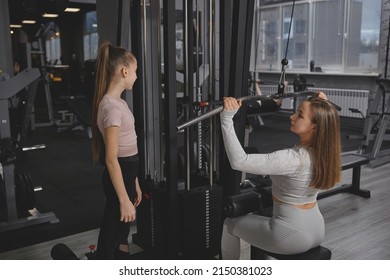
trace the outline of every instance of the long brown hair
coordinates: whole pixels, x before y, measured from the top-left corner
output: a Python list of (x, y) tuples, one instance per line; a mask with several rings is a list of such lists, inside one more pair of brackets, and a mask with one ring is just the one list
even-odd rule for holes
[(313, 172), (313, 176), (310, 185), (314, 188), (323, 190), (331, 188), (338, 182), (341, 180), (341, 155), (340, 132), (340, 122), (338, 112), (330, 102), (318, 97), (313, 97), (304, 102), (310, 102), (312, 113), (312, 121), (316, 126), (312, 142)]
[(95, 89), (93, 102), (92, 123), (92, 153), (94, 162), (100, 161), (103, 139), (97, 125), (97, 114), (99, 105), (110, 84), (112, 76), (113, 76), (117, 67), (122, 66), (128, 67), (132, 64), (136, 64), (137, 61), (134, 55), (129, 51), (121, 47), (116, 47), (107, 41), (100, 45), (96, 61), (96, 68)]

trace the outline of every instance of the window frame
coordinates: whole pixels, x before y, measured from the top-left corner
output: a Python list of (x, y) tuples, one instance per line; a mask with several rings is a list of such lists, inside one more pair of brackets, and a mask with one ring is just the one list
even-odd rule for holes
[[(342, 28), (341, 59), (339, 64), (329, 65), (323, 65), (321, 70), (327, 72), (346, 74), (356, 73), (360, 74), (369, 73), (378, 73), (380, 65), (380, 33), (381, 23), (380, 18), (377, 25), (379, 35), (373, 35), (377, 45), (373, 45), (372, 48), (377, 48), (377, 52), (367, 52), (368, 56), (373, 63), (368, 63), (362, 67), (360, 63), (361, 56), (365, 53), (360, 49), (362, 46), (362, 32), (359, 33), (359, 39), (350, 37), (351, 27), (354, 23), (351, 9), (353, 9), (353, 0), (344, 0), (344, 11), (340, 23)], [(279, 62), (285, 57), (285, 44), (283, 40), (284, 35), (283, 32), (284, 19), (283, 15), (286, 8), (291, 10), (292, 2), (284, 2), (277, 4), (262, 4), (261, 1), (256, 1), (255, 10), (252, 46), (252, 56), (250, 69), (256, 72), (272, 72), (281, 70), (281, 63), (275, 65), (271, 64), (267, 65), (263, 63), (259, 57), (266, 55), (264, 44), (259, 47), (257, 39), (266, 37), (265, 29), (261, 18), (264, 16), (264, 11), (269, 11), (279, 15), (279, 21), (277, 33), (277, 55)], [(302, 64), (299, 64), (301, 68), (294, 67), (294, 65), (288, 65), (287, 68), (293, 72), (301, 72), (303, 71), (310, 72), (310, 63), (313, 59), (314, 52), (315, 18), (315, 6), (328, 1), (326, 0), (307, 0), (296, 2), (295, 5), (294, 14), (298, 5), (303, 5), (308, 4), (308, 27), (307, 34), (308, 38), (306, 46), (307, 63), (306, 67), (302, 67)], [(292, 35), (296, 32), (293, 28), (297, 28), (298, 24), (295, 15), (293, 15), (293, 21), (290, 38), (288, 54), (294, 57), (296, 49), (290, 51)], [(358, 60), (356, 67), (348, 63), (352, 61), (350, 56), (355, 49)], [(353, 48), (352, 40), (359, 40), (360, 43), (358, 47)], [(365, 21), (364, 14), (364, 5), (368, 5), (362, 2), (362, 15), (361, 22)]]

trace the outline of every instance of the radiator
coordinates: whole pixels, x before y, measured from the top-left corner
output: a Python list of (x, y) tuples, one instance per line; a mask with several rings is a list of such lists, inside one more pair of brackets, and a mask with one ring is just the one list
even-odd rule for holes
[(322, 91), (327, 94), (329, 100), (334, 103), (341, 107), (340, 116), (356, 118), (361, 118), (362, 116), (358, 113), (354, 113), (349, 110), (351, 108), (359, 110), (365, 117), (368, 108), (369, 90), (342, 89), (324, 88), (308, 88), (309, 91), (315, 91), (313, 92)]
[[(328, 88), (316, 88), (308, 88), (308, 91), (314, 91), (312, 92), (322, 91), (327, 94), (330, 101), (336, 104), (342, 108), (340, 112), (340, 116), (356, 118), (361, 118), (361, 114), (351, 112), (348, 108), (358, 109), (365, 117), (368, 108), (369, 90), (340, 89)], [(278, 85), (260, 85), (261, 92), (265, 95), (273, 94), (277, 93)], [(294, 99), (283, 99), (281, 108), (287, 110), (294, 110)], [(293, 86), (288, 85), (285, 92), (293, 92)]]

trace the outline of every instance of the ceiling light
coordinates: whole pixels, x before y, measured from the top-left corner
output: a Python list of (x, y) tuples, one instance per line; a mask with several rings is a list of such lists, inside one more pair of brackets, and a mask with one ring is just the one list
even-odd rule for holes
[(78, 12), (81, 10), (78, 8), (67, 8), (63, 11), (68, 12)]
[(10, 34), (14, 34), (14, 31), (12, 30), (10, 30)]
[(95, 22), (94, 24), (93, 22), (92, 27), (96, 28), (98, 26)]
[(23, 20), (22, 23), (25, 24), (34, 24), (37, 22), (34, 20)]
[(55, 14), (45, 13), (41, 16), (43, 17), (50, 18), (54, 18), (58, 17), (58, 14)]
[(22, 26), (23, 25), (17, 24), (10, 24), (10, 28), (21, 28)]

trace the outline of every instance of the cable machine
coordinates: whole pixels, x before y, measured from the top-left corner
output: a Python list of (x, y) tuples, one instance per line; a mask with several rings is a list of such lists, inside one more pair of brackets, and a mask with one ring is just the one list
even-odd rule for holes
[[(152, 2), (148, 5), (133, 6), (135, 14), (152, 13), (152, 9), (157, 11), (154, 18), (162, 18), (162, 20), (148, 22), (152, 17), (138, 17), (142, 22), (142, 26), (150, 24), (157, 30), (162, 30), (162, 68), (163, 76), (161, 89), (153, 92), (154, 95), (160, 95), (162, 114), (148, 110), (149, 118), (162, 120), (163, 129), (161, 131), (163, 156), (161, 157), (164, 161), (161, 180), (153, 178), (148, 180), (141, 184), (144, 194), (144, 199), (137, 212), (137, 232), (133, 237), (133, 241), (144, 249), (153, 258), (211, 258), (219, 253), (220, 230), (222, 205), (222, 189), (213, 185), (213, 176), (200, 178), (198, 174), (192, 174), (193, 170), (205, 169), (201, 165), (191, 166), (191, 162), (196, 152), (192, 155), (195, 145), (202, 146), (203, 136), (199, 131), (204, 131), (201, 123), (196, 130), (189, 129), (184, 133), (178, 133), (176, 126), (178, 118), (178, 102), (181, 98), (177, 88), (177, 80), (184, 78), (184, 84), (183, 100), (186, 118), (197, 113), (192, 107), (192, 101), (204, 99), (204, 96), (213, 96), (213, 93), (205, 92), (206, 88), (211, 89), (210, 80), (202, 80), (200, 69), (210, 66), (212, 51), (205, 52), (208, 47), (204, 38), (201, 44), (200, 35), (214, 37), (214, 31), (201, 29), (202, 21), (212, 22), (214, 15), (214, 11), (206, 12), (210, 9), (214, 10), (214, 1), (183, 1), (182, 12), (178, 12), (177, 2), (173, 1), (162, 1), (163, 14), (159, 15), (160, 8), (157, 2)], [(176, 49), (177, 38), (175, 30), (178, 21), (183, 23), (183, 67), (178, 67), (176, 59)], [(178, 144), (179, 140), (183, 145), (182, 155), (186, 166), (184, 172), (185, 182), (178, 184)], [(145, 44), (135, 50), (147, 52)], [(149, 29), (140, 33), (147, 38)], [(149, 157), (154, 156), (148, 151), (144, 156)], [(208, 72), (213, 76), (214, 71), (209, 68)], [(214, 169), (213, 164), (208, 164), (207, 167)], [(138, 38), (137, 42), (146, 42), (142, 39)], [(132, 21), (134, 28), (138, 22)], [(199, 182), (194, 182), (194, 178), (199, 178)], [(142, 67), (147, 67), (151, 63), (147, 63)], [(146, 60), (150, 60), (150, 56), (146, 56)], [(143, 79), (148, 80), (147, 75)], [(208, 128), (213, 129), (211, 124)], [(199, 162), (203, 159), (198, 157)], [(206, 63), (206, 52), (208, 55)]]

